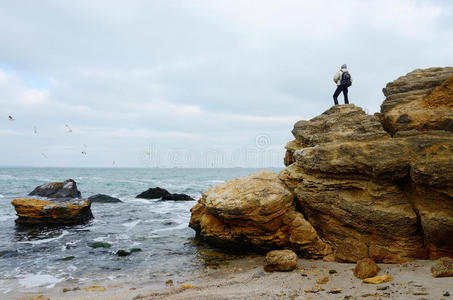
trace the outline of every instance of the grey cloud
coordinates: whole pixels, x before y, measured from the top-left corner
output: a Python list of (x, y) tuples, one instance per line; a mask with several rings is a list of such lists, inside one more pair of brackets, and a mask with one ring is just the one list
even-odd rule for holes
[[(8, 140), (8, 145), (0, 149), (0, 166), (13, 164), (73, 166), (108, 165), (115, 159), (120, 166), (140, 166), (139, 154), (151, 144), (163, 151), (190, 149), (201, 154), (211, 150), (234, 151), (255, 147), (255, 137), (261, 134), (267, 135), (275, 152), (282, 155), (285, 142), (292, 138), (290, 131), (294, 121), (313, 117), (331, 106), (334, 86), (332, 77), (342, 63), (348, 64), (355, 80), (350, 94), (352, 101), (372, 113), (378, 110), (383, 98), (381, 90), (386, 83), (416, 68), (449, 65), (453, 60), (453, 23), (452, 19), (453, 4), (447, 1), (310, 1), (203, 1), (74, 1), (10, 1), (0, 5), (0, 38), (5, 46), (0, 48), (0, 111), (2, 115), (14, 114), (18, 118), (15, 122), (0, 121), (0, 136)], [(86, 158), (77, 156), (81, 144), (91, 145)], [(73, 134), (69, 136), (64, 127), (67, 122), (74, 128)], [(277, 157), (268, 164), (281, 166), (281, 160)], [(38, 135), (33, 135), (33, 125), (38, 127)], [(50, 152), (48, 160), (39, 153)]]

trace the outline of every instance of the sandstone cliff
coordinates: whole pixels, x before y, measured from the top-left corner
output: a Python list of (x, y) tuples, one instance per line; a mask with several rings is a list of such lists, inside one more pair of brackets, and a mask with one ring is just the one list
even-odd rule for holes
[[(329, 259), (354, 262), (369, 257), (378, 262), (398, 263), (416, 258), (437, 258), (443, 256), (453, 256), (453, 140), (453, 68), (431, 68), (423, 70), (416, 70), (388, 84), (384, 90), (386, 98), (381, 107), (381, 113), (367, 115), (362, 109), (351, 104), (332, 107), (321, 115), (310, 120), (297, 122), (292, 132), (296, 140), (287, 143), (284, 161), (287, 167), (276, 176), (261, 173), (227, 182), (207, 190), (192, 211), (191, 225), (201, 237), (217, 244), (228, 242), (274, 248), (284, 247), (291, 248), (308, 257), (320, 257), (325, 256)], [(297, 238), (292, 237), (298, 231)]]

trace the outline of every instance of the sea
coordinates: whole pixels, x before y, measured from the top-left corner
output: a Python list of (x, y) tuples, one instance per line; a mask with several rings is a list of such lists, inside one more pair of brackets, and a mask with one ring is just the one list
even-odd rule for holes
[[(259, 169), (239, 168), (204, 168), (200, 169), (170, 168), (18, 168), (0, 168), (0, 299), (6, 299), (13, 295), (41, 292), (58, 287), (82, 287), (107, 280), (111, 282), (156, 285), (163, 285), (167, 279), (189, 278), (200, 274), (216, 263), (209, 254), (219, 250), (211, 247), (195, 238), (195, 232), (188, 226), (190, 218), (190, 209), (201, 196), (202, 192), (208, 188), (227, 180), (255, 173)], [(75, 180), (83, 198), (100, 193), (119, 198), (123, 203), (93, 203), (91, 207), (95, 219), (83, 225), (56, 227), (22, 227), (15, 224), (16, 214), (11, 202), (14, 198), (25, 197), (37, 186), (48, 182), (63, 181), (70, 178)], [(193, 197), (196, 201), (168, 201), (137, 199), (135, 196), (151, 187), (162, 187), (173, 193), (184, 193)], [(116, 254), (119, 249), (128, 251), (134, 247), (142, 250), (123, 257)], [(89, 245), (94, 242), (105, 242), (111, 244), (110, 248), (93, 248)], [(236, 254), (224, 253), (223, 258)], [(276, 172), (281, 169), (269, 168)]]

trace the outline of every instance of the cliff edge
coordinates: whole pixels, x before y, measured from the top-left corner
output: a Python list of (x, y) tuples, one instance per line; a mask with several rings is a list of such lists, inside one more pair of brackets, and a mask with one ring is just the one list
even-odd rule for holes
[(368, 115), (362, 109), (351, 104), (335, 106), (313, 119), (298, 121), (292, 130), (295, 140), (289, 142), (284, 160), (286, 168), (277, 175), (270, 172), (262, 172), (223, 183), (207, 190), (192, 210), (190, 225), (199, 236), (217, 245), (253, 246), (257, 248), (291, 248), (302, 256), (352, 262), (369, 257), (378, 262), (399, 263), (417, 258), (453, 257), (453, 137), (453, 68), (440, 68), (418, 69), (387, 84), (383, 91), (386, 97), (379, 113)]

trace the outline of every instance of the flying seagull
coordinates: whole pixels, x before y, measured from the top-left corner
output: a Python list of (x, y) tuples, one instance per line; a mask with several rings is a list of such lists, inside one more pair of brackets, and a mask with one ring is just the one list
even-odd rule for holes
[(68, 132), (71, 133), (72, 131), (72, 130), (67, 123), (66, 125), (65, 123), (65, 127), (66, 127)]
[(34, 133), (37, 134), (37, 128), (38, 127), (34, 126)]
[(12, 121), (15, 120), (10, 114), (8, 117), (8, 120)]
[(41, 154), (44, 158), (48, 159), (46, 158), (49, 158), (45, 155), (47, 154), (44, 154), (42, 151)]
[(82, 155), (86, 155), (87, 153), (84, 151), (81, 152)]

